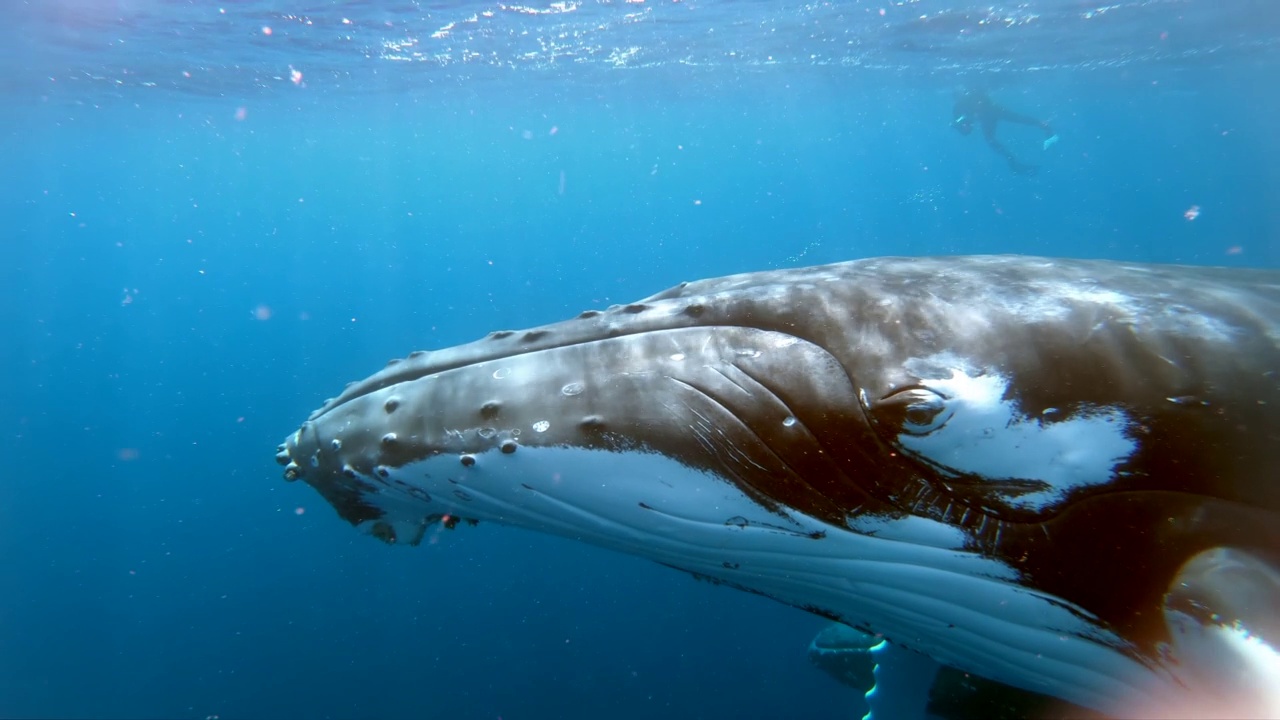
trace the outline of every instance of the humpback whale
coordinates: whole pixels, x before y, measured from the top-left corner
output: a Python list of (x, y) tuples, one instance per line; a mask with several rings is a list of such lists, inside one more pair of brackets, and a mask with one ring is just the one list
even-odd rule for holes
[(525, 331), (501, 331), (463, 346), (409, 354), (328, 400), (276, 449), (286, 478), (310, 484), (346, 520), (387, 543), (416, 544), (429, 526), (497, 522), (565, 536), (632, 554), (825, 616), (882, 640), (871, 713), (900, 687), (907, 705), (879, 707), (881, 717), (921, 714), (911, 700), (941, 666), (1108, 714), (1130, 717), (1280, 717), (1280, 272), (1010, 256), (873, 259), (688, 282), (640, 301)]

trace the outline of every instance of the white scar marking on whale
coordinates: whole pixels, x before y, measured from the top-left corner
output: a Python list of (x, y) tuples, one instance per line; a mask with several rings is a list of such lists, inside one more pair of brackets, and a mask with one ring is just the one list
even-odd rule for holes
[[(1008, 506), (1023, 509), (1043, 510), (1065, 499), (1072, 490), (1112, 482), (1116, 468), (1129, 458), (1138, 447), (1130, 432), (1132, 422), (1125, 412), (1116, 408), (1096, 408), (1050, 423), (1048, 417), (1058, 418), (1057, 412), (1042, 418), (1027, 418), (1012, 399), (1005, 398), (1009, 380), (1001, 375), (966, 371), (951, 364), (949, 377), (922, 378), (920, 383), (942, 397), (946, 405), (935, 429), (898, 435), (903, 448), (939, 468), (957, 475), (974, 475), (993, 481), (1026, 480), (1043, 482), (1046, 488), (1005, 496)], [(953, 358), (935, 358), (907, 364), (937, 369), (939, 361)], [(919, 374), (941, 375), (934, 369)]]

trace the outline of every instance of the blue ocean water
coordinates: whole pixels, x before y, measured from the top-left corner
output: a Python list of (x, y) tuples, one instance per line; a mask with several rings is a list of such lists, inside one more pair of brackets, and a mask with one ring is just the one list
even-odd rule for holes
[[(34, 0), (7, 5), (1, 40), (0, 300), (4, 309), (0, 394), (0, 557), (7, 583), (0, 600), (0, 717), (262, 718), (854, 717), (859, 697), (807, 663), (804, 648), (825, 621), (762, 599), (583, 545), (489, 525), (433, 534), (420, 548), (387, 547), (352, 530), (308, 487), (281, 481), (272, 448), (326, 397), (412, 349), (442, 347), (645, 296), (686, 279), (871, 256), (1001, 252), (1259, 267), (1280, 266), (1279, 6), (1269, 0), (1036, 1), (1000, 4), (924, 0), (889, 2), (363, 2)], [(1001, 139), (1038, 173), (1018, 176), (978, 137), (949, 129), (956, 86), (978, 87), (1003, 104), (1051, 123), (1061, 140), (1045, 151), (1037, 129), (1004, 125)]]

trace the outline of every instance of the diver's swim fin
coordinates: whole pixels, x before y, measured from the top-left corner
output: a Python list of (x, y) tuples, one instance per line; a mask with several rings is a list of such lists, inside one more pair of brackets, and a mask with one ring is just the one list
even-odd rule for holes
[(1047, 150), (1055, 144), (1059, 140), (1059, 136), (1055, 133), (1049, 137), (1044, 140), (1043, 145), (1043, 149)]

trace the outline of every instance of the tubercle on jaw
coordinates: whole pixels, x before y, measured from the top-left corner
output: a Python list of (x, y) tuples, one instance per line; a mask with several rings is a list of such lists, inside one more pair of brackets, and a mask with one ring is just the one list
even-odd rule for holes
[[(514, 454), (521, 447), (516, 437), (508, 435), (494, 442), (498, 436), (510, 433), (485, 433), (491, 428), (480, 428), (473, 431), (477, 439), (496, 448), (503, 454)], [(389, 477), (391, 468), (396, 464), (385, 462), (385, 455), (394, 449), (401, 447), (401, 441), (395, 433), (386, 433), (380, 440), (381, 451), (378, 460), (383, 460), (372, 466), (372, 472), (382, 478)], [(296, 462), (286, 444), (279, 444), (276, 458), (278, 463), (285, 467), (284, 476), (287, 481), (297, 480), (306, 474), (303, 466)], [(604, 428), (604, 420), (599, 415), (591, 415), (583, 418), (579, 425), (584, 429), (599, 430)], [(349, 479), (353, 479), (362, 474), (354, 465), (340, 457), (333, 458), (341, 463), (339, 472)], [(488, 450), (462, 452), (458, 454), (460, 465), (468, 468), (477, 465), (477, 454)], [(321, 450), (318, 446), (310, 460), (312, 467), (321, 467)], [(336, 438), (331, 441), (332, 453), (340, 453), (342, 449), (342, 441)]]
[[(391, 476), (391, 470), (412, 459), (448, 453), (448, 450), (435, 450), (415, 435), (404, 437), (393, 431), (382, 434), (376, 441), (360, 440), (349, 449), (341, 437), (333, 437), (325, 444), (318, 435), (315, 422), (308, 420), (297, 430), (291, 441), (277, 445), (276, 461), (284, 467), (284, 478), (291, 482), (307, 475), (307, 467), (340, 474), (349, 479), (374, 475), (384, 479)], [(475, 412), (476, 417), (491, 424), (445, 434), (439, 444), (468, 445), (456, 453), (460, 464), (466, 468), (475, 467), (479, 454), (495, 449), (504, 454), (513, 454), (522, 447), (518, 439), (522, 431), (517, 427), (498, 429), (496, 421), (502, 413), (503, 403), (490, 399), (480, 404)], [(577, 431), (594, 435), (608, 431), (608, 424), (601, 414), (586, 414), (577, 423)], [(402, 411), (404, 403), (400, 396), (392, 395), (383, 401), (382, 410), (389, 415)], [(309, 456), (299, 450), (309, 443), (314, 447)]]
[[(403, 438), (396, 432), (386, 432), (373, 443), (357, 443), (345, 453), (343, 439), (334, 436), (326, 445), (315, 437), (315, 425), (308, 420), (294, 435), (292, 450), (287, 442), (277, 446), (276, 462), (284, 467), (284, 479), (294, 481), (307, 475), (304, 465), (296, 460), (293, 454), (303, 448), (304, 438), (312, 437), (314, 446), (306, 464), (318, 469), (325, 468), (351, 479), (372, 474), (384, 479), (390, 477), (392, 468), (403, 465), (403, 457), (429, 456), (435, 454), (414, 436)], [(519, 450), (518, 429), (500, 430), (487, 428), (474, 428), (470, 433), (478, 445), (488, 445), (490, 449), (495, 447), (505, 454), (511, 454)], [(476, 451), (458, 452), (459, 463), (464, 467), (473, 467), (476, 463)], [(400, 405), (389, 401), (384, 404), (390, 414)]]

